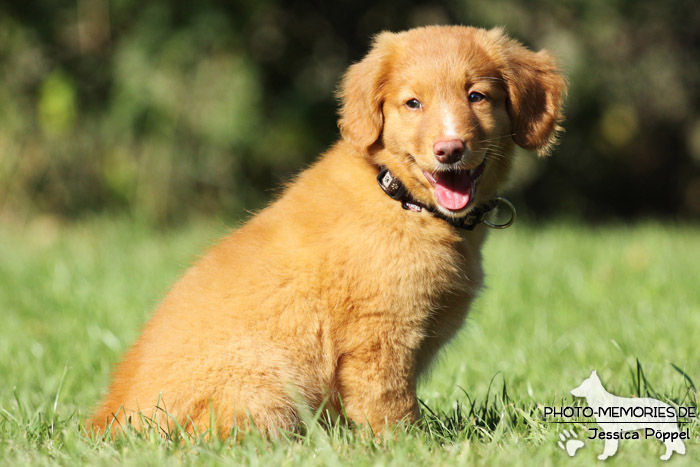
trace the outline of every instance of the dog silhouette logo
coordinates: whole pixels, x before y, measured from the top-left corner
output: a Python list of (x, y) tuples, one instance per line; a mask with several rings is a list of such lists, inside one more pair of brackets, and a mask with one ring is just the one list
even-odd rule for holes
[[(603, 453), (598, 456), (598, 460), (604, 460), (616, 453), (620, 439), (640, 439), (641, 434), (645, 440), (652, 437), (660, 441), (665, 445), (666, 451), (659, 459), (668, 460), (674, 452), (685, 455), (685, 445), (681, 439), (687, 439), (687, 433), (679, 431), (677, 424), (677, 414), (673, 407), (656, 399), (650, 398), (629, 398), (616, 396), (606, 391), (595, 370), (579, 386), (571, 390), (571, 394), (585, 399), (600, 429), (592, 428), (593, 434), (589, 439), (603, 439), (605, 444)], [(582, 442), (568, 436), (561, 440), (567, 442), (566, 451), (572, 457), (578, 448), (583, 446)], [(577, 441), (575, 447), (568, 444)]]

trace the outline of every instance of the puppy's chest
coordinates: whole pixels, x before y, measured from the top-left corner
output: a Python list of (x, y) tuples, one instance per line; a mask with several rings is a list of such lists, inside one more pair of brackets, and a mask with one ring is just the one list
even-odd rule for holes
[(396, 280), (412, 285), (417, 293), (440, 294), (445, 291), (465, 288), (470, 284), (468, 277), (480, 268), (480, 259), (470, 255), (466, 255), (460, 244), (433, 244), (423, 248), (406, 249), (396, 260), (397, 264), (395, 272)]
[[(482, 242), (480, 236), (465, 240), (453, 235), (409, 236), (390, 239), (378, 248), (373, 256), (374, 261), (363, 264), (366, 272), (375, 271), (366, 276), (384, 296), (385, 303), (393, 304), (393, 307), (409, 311), (414, 316), (427, 315), (458, 302), (462, 303), (476, 292), (482, 281), (481, 255), (479, 250)], [(376, 281), (381, 280), (381, 284)]]

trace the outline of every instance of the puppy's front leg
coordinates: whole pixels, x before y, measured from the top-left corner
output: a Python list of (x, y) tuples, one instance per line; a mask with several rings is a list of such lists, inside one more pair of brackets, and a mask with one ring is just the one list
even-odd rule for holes
[(416, 394), (416, 384), (413, 368), (413, 357), (406, 347), (398, 348), (385, 342), (374, 341), (366, 343), (353, 351), (343, 354), (338, 362), (337, 375), (338, 389), (341, 395), (346, 415), (355, 422), (361, 424), (368, 423), (376, 434), (387, 426), (399, 421), (414, 422), (420, 417)]

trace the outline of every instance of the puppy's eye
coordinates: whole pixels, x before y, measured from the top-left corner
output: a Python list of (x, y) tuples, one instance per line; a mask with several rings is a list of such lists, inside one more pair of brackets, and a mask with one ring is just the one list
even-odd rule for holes
[(413, 110), (417, 110), (422, 108), (422, 106), (421, 102), (414, 98), (409, 100), (408, 100), (405, 104), (408, 108)]
[(468, 96), (468, 100), (470, 103), (474, 103), (479, 102), (487, 98), (484, 94), (475, 91), (471, 91)]

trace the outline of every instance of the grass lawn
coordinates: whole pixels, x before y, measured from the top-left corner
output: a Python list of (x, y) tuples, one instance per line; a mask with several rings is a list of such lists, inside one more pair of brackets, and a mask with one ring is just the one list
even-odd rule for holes
[[(572, 459), (556, 445), (561, 430), (571, 426), (541, 423), (542, 406), (575, 404), (569, 392), (596, 369), (608, 391), (627, 398), (643, 393), (697, 407), (698, 399), (692, 381), (700, 383), (700, 228), (646, 223), (634, 226), (590, 227), (564, 223), (537, 225), (518, 224), (509, 230), (492, 232), (486, 248), (487, 289), (472, 309), (468, 324), (418, 389), (426, 408), (421, 426), (400, 430), (378, 443), (359, 432), (338, 427), (327, 431), (313, 425), (302, 439), (268, 442), (251, 436), (238, 446), (200, 439), (172, 442), (151, 434), (131, 434), (109, 441), (86, 437), (78, 428), (106, 385), (110, 370), (171, 284), (202, 251), (229, 230), (222, 222), (205, 221), (172, 231), (156, 231), (130, 221), (101, 219), (65, 226), (41, 220), (26, 227), (0, 226), (0, 464), (113, 464), (162, 465), (183, 463), (273, 465), (463, 465), (480, 464), (591, 465), (603, 449), (603, 440), (587, 440), (586, 424), (576, 426), (585, 445)], [(612, 465), (658, 464), (664, 445), (654, 440), (622, 441), (617, 454), (605, 462)], [(700, 460), (700, 423), (692, 422), (686, 456), (673, 454), (672, 465), (697, 465)]]

